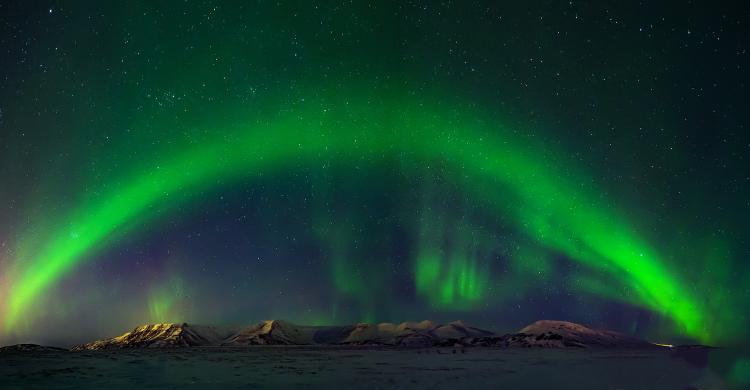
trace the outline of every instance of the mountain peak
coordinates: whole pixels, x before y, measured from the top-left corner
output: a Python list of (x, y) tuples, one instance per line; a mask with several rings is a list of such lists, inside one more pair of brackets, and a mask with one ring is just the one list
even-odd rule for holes
[(243, 329), (222, 342), (222, 345), (297, 345), (312, 344), (314, 335), (314, 327), (305, 326), (301, 326), (282, 320), (266, 320), (262, 322)]

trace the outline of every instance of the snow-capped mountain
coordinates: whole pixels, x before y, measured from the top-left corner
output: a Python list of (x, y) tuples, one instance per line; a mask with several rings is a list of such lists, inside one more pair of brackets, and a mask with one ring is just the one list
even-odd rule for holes
[(222, 342), (222, 345), (229, 346), (256, 345), (306, 345), (314, 343), (314, 336), (318, 329), (317, 327), (296, 325), (285, 321), (275, 320), (267, 320), (241, 330)]
[(492, 332), (469, 326), (460, 320), (446, 324), (437, 324), (431, 321), (423, 321), (421, 322), (406, 322), (399, 324), (386, 323), (376, 324), (357, 324), (349, 335), (340, 342), (346, 344), (371, 345), (429, 346), (434, 345), (447, 339), (458, 339), (466, 337), (473, 337), (492, 336)]
[(234, 329), (209, 326), (197, 326), (184, 323), (180, 324), (170, 323), (162, 323), (139, 326), (122, 335), (112, 338), (100, 340), (74, 347), (73, 350), (97, 350), (131, 348), (161, 348), (217, 345), (237, 331)]
[(502, 347), (508, 348), (521, 347), (564, 348), (568, 347), (587, 348), (657, 348), (657, 345), (613, 331), (593, 329), (579, 324), (563, 321), (539, 320), (523, 328), (517, 333), (494, 337), (465, 338), (461, 342), (466, 345)]

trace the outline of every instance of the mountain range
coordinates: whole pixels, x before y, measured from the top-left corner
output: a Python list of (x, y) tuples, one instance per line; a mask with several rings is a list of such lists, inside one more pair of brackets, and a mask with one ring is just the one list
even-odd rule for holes
[(444, 346), (477, 346), (511, 348), (515, 347), (566, 348), (659, 348), (656, 344), (608, 330), (597, 330), (572, 322), (546, 320), (534, 322), (515, 333), (500, 335), (468, 325), (461, 320), (442, 325), (433, 321), (369, 324), (364, 323), (342, 326), (305, 326), (279, 320), (268, 320), (244, 328), (232, 327), (201, 326), (184, 323), (164, 323), (139, 326), (122, 335), (77, 346), (72, 350), (104, 350), (134, 348), (168, 348), (210, 346), (239, 347), (259, 345), (339, 345), (421, 347)]

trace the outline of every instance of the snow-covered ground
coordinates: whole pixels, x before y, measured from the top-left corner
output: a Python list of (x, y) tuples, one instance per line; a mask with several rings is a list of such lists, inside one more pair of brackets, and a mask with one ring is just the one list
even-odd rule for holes
[(710, 366), (702, 366), (674, 357), (664, 350), (523, 349), (453, 348), (406, 349), (293, 346), (254, 346), (250, 348), (205, 347), (162, 350), (77, 351), (51, 351), (12, 353), (0, 356), (0, 389), (53, 388), (184, 388), (371, 388), (440, 388), (463, 389), (486, 388), (627, 389), (724, 389), (723, 380)]

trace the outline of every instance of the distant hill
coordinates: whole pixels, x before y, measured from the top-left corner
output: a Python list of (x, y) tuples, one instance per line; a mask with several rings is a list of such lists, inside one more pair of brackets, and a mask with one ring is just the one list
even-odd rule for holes
[(444, 346), (476, 346), (506, 348), (522, 347), (529, 348), (658, 348), (656, 344), (607, 330), (595, 330), (582, 325), (569, 322), (544, 320), (535, 322), (515, 333), (500, 335), (457, 321), (446, 324), (439, 324), (432, 321), (370, 324), (363, 323), (343, 326), (305, 326), (279, 320), (269, 320), (243, 328), (228, 328), (167, 323), (140, 326), (120, 336), (76, 346), (72, 350), (102, 350), (132, 348), (172, 348), (198, 346), (215, 346), (238, 347), (258, 345), (336, 345), (421, 347)]
[(51, 352), (65, 351), (65, 349), (61, 348), (47, 346), (43, 346), (35, 344), (17, 344), (8, 346), (0, 347), (0, 354), (23, 353)]

